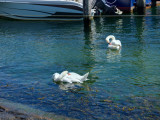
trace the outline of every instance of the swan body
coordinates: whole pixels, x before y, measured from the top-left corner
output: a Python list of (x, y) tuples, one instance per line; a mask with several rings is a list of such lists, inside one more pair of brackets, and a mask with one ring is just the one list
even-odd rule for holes
[(87, 80), (89, 80), (87, 78), (89, 74), (90, 73), (86, 73), (86, 74), (82, 76), (78, 74), (73, 72), (64, 71), (60, 74), (58, 73), (54, 73), (52, 77), (52, 79), (56, 82), (60, 81), (61, 82), (74, 83), (74, 82), (78, 83), (82, 83)]
[[(119, 50), (122, 46), (121, 41), (120, 40), (116, 40), (114, 36), (112, 35), (108, 35), (110, 36), (106, 37), (106, 41), (108, 44), (108, 48), (113, 49)], [(109, 40), (112, 39), (111, 41)]]

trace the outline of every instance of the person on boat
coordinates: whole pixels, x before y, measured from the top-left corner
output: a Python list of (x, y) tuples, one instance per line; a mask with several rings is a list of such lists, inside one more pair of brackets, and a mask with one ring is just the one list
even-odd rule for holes
[(95, 4), (94, 4), (93, 8), (97, 10), (98, 11), (102, 11), (102, 14), (109, 15), (121, 15), (122, 13), (123, 12), (119, 10), (116, 6), (112, 5), (112, 6), (108, 4), (107, 4), (105, 0), (93, 0)]

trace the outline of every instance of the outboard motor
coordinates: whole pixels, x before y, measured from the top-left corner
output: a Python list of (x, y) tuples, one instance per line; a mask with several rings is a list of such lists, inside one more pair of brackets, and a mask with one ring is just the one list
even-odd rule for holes
[(121, 15), (123, 12), (119, 10), (116, 6), (111, 6), (106, 3), (105, 0), (96, 0), (96, 1), (93, 7), (95, 9), (98, 11), (102, 11), (102, 14), (109, 15)]

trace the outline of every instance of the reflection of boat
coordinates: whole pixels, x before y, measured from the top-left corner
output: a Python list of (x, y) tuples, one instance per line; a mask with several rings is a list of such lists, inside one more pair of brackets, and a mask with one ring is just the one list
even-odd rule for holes
[(83, 5), (80, 3), (72, 1), (66, 0), (0, 0), (0, 16), (2, 16), (15, 19), (26, 20), (75, 20), (82, 19), (83, 11)]

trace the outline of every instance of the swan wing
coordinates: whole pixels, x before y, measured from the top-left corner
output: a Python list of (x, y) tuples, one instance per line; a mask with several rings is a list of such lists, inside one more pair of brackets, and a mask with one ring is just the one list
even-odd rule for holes
[(110, 44), (112, 45), (116, 45), (116, 40), (112, 40)]
[(80, 82), (81, 84), (81, 80), (83, 76), (80, 75), (76, 73), (72, 72), (70, 72), (67, 77), (73, 82)]
[(115, 44), (121, 46), (122, 46), (121, 43), (121, 41), (120, 40), (116, 40)]
[(63, 81), (65, 82), (74, 83), (72, 82), (77, 82), (81, 83), (80, 79), (71, 75), (66, 75), (68, 76), (65, 76)]
[(82, 78), (82, 76), (76, 73), (72, 72), (71, 72), (67, 75), (73, 78), (80, 79)]
[(117, 45), (108, 45), (108, 48), (111, 49), (117, 50), (121, 48)]
[(111, 43), (111, 45), (121, 46), (121, 41), (119, 40), (112, 40)]
[(89, 74), (90, 73), (86, 73), (86, 74), (82, 76), (78, 74), (73, 72), (68, 72), (70, 73), (64, 74), (66, 75), (62, 77), (64, 78), (61, 79), (62, 82), (66, 82), (71, 83), (75, 82), (79, 83), (83, 83), (83, 81), (89, 80), (87, 78)]
[(82, 76), (76, 73), (72, 73), (74, 72), (70, 73), (72, 75), (70, 76), (74, 76), (72, 77), (83, 82), (84, 81), (89, 80), (87, 78), (89, 74), (89, 72), (85, 74)]
[(61, 81), (63, 82), (72, 83), (72, 79), (69, 77), (67, 76), (69, 75), (67, 75), (63, 77)]

